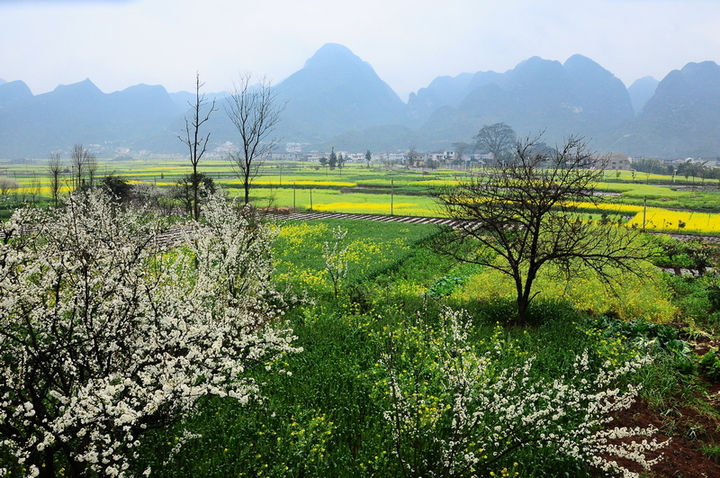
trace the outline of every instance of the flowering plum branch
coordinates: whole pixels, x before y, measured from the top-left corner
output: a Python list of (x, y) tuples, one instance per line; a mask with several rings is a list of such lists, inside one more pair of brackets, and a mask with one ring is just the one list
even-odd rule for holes
[(332, 231), (333, 235), (332, 245), (329, 241), (324, 242), (323, 247), (323, 257), (325, 261), (326, 270), (333, 284), (334, 296), (338, 297), (340, 283), (346, 278), (348, 270), (348, 261), (347, 257), (349, 249), (349, 245), (343, 246), (343, 242), (348, 232), (339, 226)]
[(572, 374), (552, 380), (534, 377), (532, 373), (534, 358), (529, 358), (523, 365), (507, 368), (498, 367), (496, 362), (503, 349), (497, 341), (491, 351), (480, 354), (468, 341), (468, 331), (471, 324), (463, 312), (446, 310), (439, 331), (427, 331), (427, 348), (409, 353), (407, 349), (399, 350), (395, 344), (404, 342), (391, 337), (392, 343), (381, 364), (387, 373), (385, 396), (390, 405), (384, 415), (392, 429), (395, 455), (408, 476), (474, 477), (484, 476), (514, 451), (524, 447), (545, 448), (600, 469), (628, 477), (639, 476), (618, 463), (618, 458), (628, 459), (648, 469), (661, 458), (649, 459), (646, 455), (666, 445), (651, 438), (656, 429), (610, 427), (612, 412), (629, 408), (637, 396), (638, 388), (632, 385), (618, 386), (619, 379), (648, 362), (648, 358), (640, 358), (619, 367), (606, 363), (594, 372), (587, 351), (575, 358)]
[(167, 224), (148, 212), (121, 208), (102, 193), (93, 191), (69, 197), (63, 209), (19, 209), (4, 226), (5, 237), (0, 251), (0, 446), (15, 455), (29, 476), (54, 476), (54, 461), (59, 454), (67, 463), (66, 476), (79, 476), (90, 470), (102, 476), (127, 476), (139, 472), (131, 468), (144, 431), (168, 425), (189, 412), (200, 397), (211, 395), (234, 397), (242, 404), (258, 395), (259, 389), (249, 372), (257, 364), (270, 368), (278, 355), (299, 350), (292, 346), (292, 331), (272, 324), (282, 308), (282, 298), (269, 286), (271, 231), (267, 226), (237, 212), (217, 194), (208, 200), (203, 223), (195, 223), (186, 247), (167, 248), (155, 239)]

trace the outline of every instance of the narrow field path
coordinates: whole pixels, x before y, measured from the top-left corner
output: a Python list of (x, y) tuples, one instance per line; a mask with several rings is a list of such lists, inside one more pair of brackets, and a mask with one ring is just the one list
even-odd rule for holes
[(428, 224), (453, 226), (459, 223), (460, 221), (452, 219), (437, 217), (383, 215), (379, 214), (366, 214), (344, 213), (322, 212), (293, 212), (288, 214), (268, 214), (268, 217), (277, 220), (310, 220), (333, 219), (369, 220), (379, 222), (397, 222), (413, 224)]
[[(310, 220), (333, 219), (344, 219), (369, 220), (379, 222), (398, 222), (412, 224), (423, 224), (444, 225), (455, 227), (459, 225), (462, 221), (453, 219), (437, 217), (409, 216), (394, 216), (374, 214), (337, 213), (329, 212), (290, 212), (292, 213), (282, 214), (271, 213), (266, 216), (275, 220)], [(677, 234), (647, 231), (653, 234), (667, 234), (676, 239), (683, 241), (698, 239), (708, 243), (720, 244), (720, 236), (706, 236), (687, 234)]]

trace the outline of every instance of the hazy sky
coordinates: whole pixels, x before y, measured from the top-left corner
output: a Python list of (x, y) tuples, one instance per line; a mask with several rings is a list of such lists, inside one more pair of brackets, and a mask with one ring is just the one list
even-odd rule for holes
[(409, 93), (427, 85), (437, 76), (489, 70), (504, 72), (532, 55), (563, 62), (575, 52), (588, 56), (620, 78), (627, 85), (647, 74), (661, 80), (670, 70), (682, 68), (687, 62), (720, 61), (720, 0), (232, 0), (0, 0), (0, 79), (25, 81), (36, 95), (89, 77), (106, 94), (140, 83), (164, 85), (169, 91), (192, 90), (195, 72), (199, 71), (207, 92), (225, 91), (242, 72), (268, 76), (276, 84), (297, 70), (326, 42), (341, 43), (373, 66), (379, 75), (405, 100)]

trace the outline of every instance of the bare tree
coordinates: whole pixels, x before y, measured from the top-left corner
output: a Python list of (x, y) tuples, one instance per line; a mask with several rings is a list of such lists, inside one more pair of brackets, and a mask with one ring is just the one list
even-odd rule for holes
[(459, 227), (437, 243), (441, 250), (462, 261), (489, 267), (512, 278), (517, 296), (517, 323), (527, 323), (528, 306), (539, 292), (532, 290), (539, 271), (547, 264), (557, 264), (569, 280), (581, 269), (594, 271), (608, 286), (612, 284), (613, 272), (622, 271), (636, 272), (640, 262), (649, 258), (650, 248), (645, 247), (638, 230), (610, 224), (604, 225), (583, 221), (579, 213), (571, 209), (576, 202), (597, 202), (593, 193), (596, 182), (602, 178), (603, 169), (590, 154), (582, 138), (572, 137), (557, 151), (538, 147), (540, 137), (517, 142), (514, 160), (502, 164), (496, 171), (484, 177), (477, 177), (441, 192), (438, 198), (447, 215), (459, 221)]
[(203, 125), (208, 122), (211, 114), (216, 111), (215, 100), (210, 101), (206, 100), (205, 95), (200, 93), (201, 89), (205, 84), (200, 82), (199, 72), (196, 76), (195, 98), (194, 102), (188, 102), (191, 108), (191, 119), (185, 118), (185, 126), (183, 130), (184, 135), (178, 135), (178, 138), (188, 147), (190, 160), (192, 168), (192, 173), (190, 177), (190, 183), (192, 190), (192, 212), (195, 220), (199, 220), (199, 196), (198, 192), (202, 179), (198, 172), (198, 165), (204, 154), (210, 137), (210, 133), (205, 134), (201, 134), (200, 130)]
[(98, 163), (97, 158), (93, 153), (88, 153), (86, 160), (86, 164), (85, 168), (87, 172), (88, 180), (87, 186), (90, 188), (94, 187), (94, 183), (96, 174), (98, 169)]
[(63, 168), (61, 160), (61, 156), (60, 152), (51, 152), (49, 158), (47, 167), (51, 178), (50, 185), (52, 199), (55, 206), (58, 205), (60, 186), (60, 177)]
[(490, 125), (486, 125), (481, 128), (478, 134), (473, 137), (476, 141), (476, 148), (481, 151), (492, 153), (494, 164), (499, 164), (512, 155), (517, 141), (515, 131), (505, 123), (501, 122)]
[(406, 168), (414, 167), (414, 163), (418, 160), (419, 156), (419, 154), (415, 145), (411, 145), (408, 150), (405, 156), (406, 156)]
[(455, 160), (452, 162), (457, 165), (462, 165), (466, 154), (471, 149), (472, 145), (464, 142), (457, 142), (452, 144), (455, 152)]
[(31, 180), (27, 189), (31, 197), (31, 203), (35, 204), (40, 197), (42, 190), (42, 182), (40, 177), (33, 171), (33, 176)]
[(85, 185), (85, 177), (88, 173), (88, 169), (93, 167), (91, 163), (95, 164), (94, 165), (93, 175), (97, 168), (97, 164), (94, 160), (94, 156), (89, 150), (85, 149), (81, 143), (76, 143), (71, 150), (71, 164), (73, 176), (74, 186), (76, 190), (83, 188)]
[(278, 139), (271, 136), (279, 121), (287, 103), (277, 104), (277, 94), (271, 87), (271, 82), (265, 78), (260, 78), (257, 85), (250, 84), (252, 78), (251, 74), (245, 74), (235, 86), (228, 99), (226, 106), (226, 112), (240, 135), (240, 149), (230, 155), (237, 174), (243, 185), (245, 205), (249, 203), (249, 195), (251, 182), (258, 174), (259, 170), (263, 163), (263, 158), (270, 154), (278, 143)]

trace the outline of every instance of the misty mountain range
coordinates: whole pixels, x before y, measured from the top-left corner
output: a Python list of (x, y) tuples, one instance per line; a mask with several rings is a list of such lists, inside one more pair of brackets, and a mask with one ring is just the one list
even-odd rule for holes
[[(451, 148), (454, 142), (470, 142), (481, 126), (502, 121), (513, 127), (520, 137), (537, 135), (542, 130), (547, 143), (559, 143), (573, 133), (586, 137), (594, 150), (619, 152), (635, 156), (670, 158), (715, 158), (720, 156), (720, 66), (713, 62), (691, 63), (668, 74), (661, 82), (646, 76), (627, 88), (617, 77), (587, 57), (576, 54), (563, 63), (534, 57), (503, 73), (489, 71), (439, 77), (409, 97), (407, 104), (375, 73), (374, 69), (341, 44), (325, 44), (306, 62), (304, 67), (274, 87), (281, 102), (288, 102), (276, 134), (284, 142), (305, 143), (307, 149), (386, 152), (406, 150), (411, 144), (424, 151)], [(184, 124), (183, 118), (195, 93), (168, 93), (163, 86), (138, 85), (105, 95), (88, 79), (76, 84), (59, 86), (51, 92), (34, 96), (24, 81), (0, 82), (0, 159), (46, 158), (50, 151), (67, 150), (75, 143), (99, 145), (110, 155), (125, 148), (135, 151), (146, 150), (159, 153), (184, 153), (183, 145), (177, 138)], [(213, 148), (229, 141), (237, 143), (237, 135), (223, 110), (223, 94), (207, 94), (208, 98), (216, 98), (218, 108), (207, 125)]]

